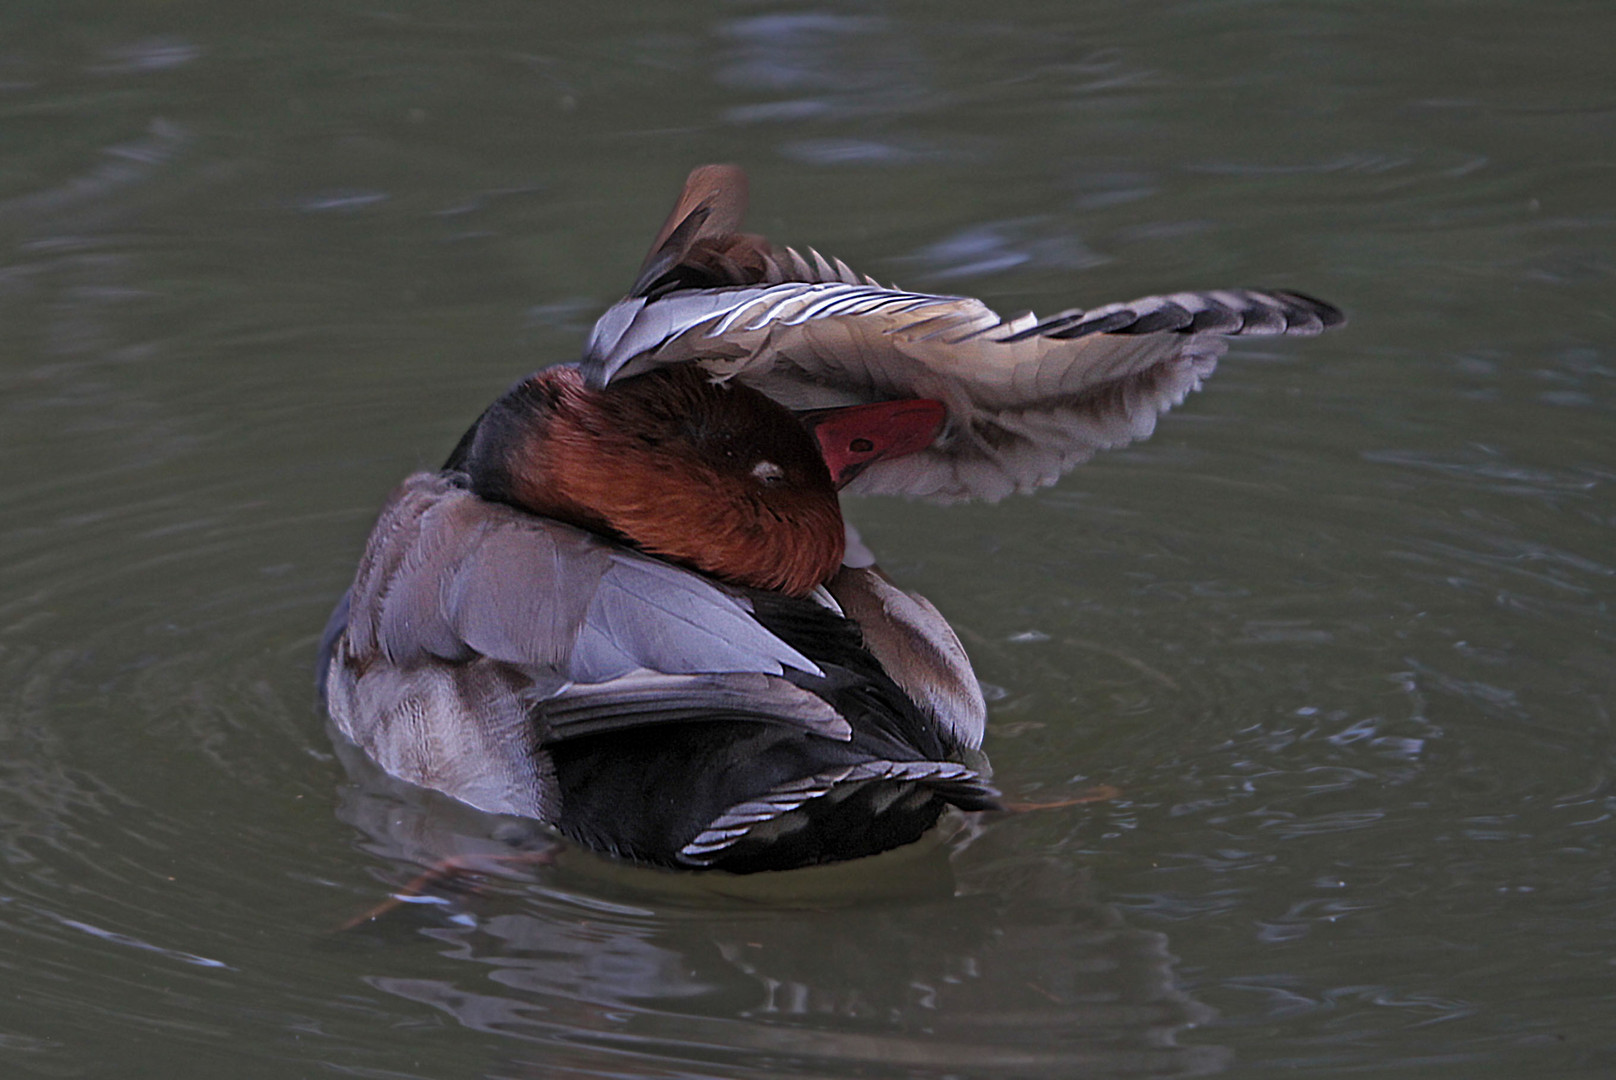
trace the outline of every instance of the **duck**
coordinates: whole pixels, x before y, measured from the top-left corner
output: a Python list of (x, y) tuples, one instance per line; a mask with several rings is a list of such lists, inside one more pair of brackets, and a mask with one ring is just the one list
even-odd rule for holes
[(692, 171), (625, 297), (601, 314), (577, 360), (540, 369), (509, 387), (472, 423), (439, 469), (411, 474), (388, 497), (319, 646), (318, 693), (336, 730), (389, 774), (493, 814), (535, 820), (574, 845), (629, 863), (669, 870), (756, 873), (860, 859), (918, 841), (947, 813), (1003, 809), (982, 744), (988, 711), (960, 638), (933, 604), (889, 579), (840, 511), (843, 494), (892, 494), (943, 502), (997, 499), (1050, 484), (1093, 453), (1139, 439), (1211, 374), (1230, 336), (1316, 334), (1345, 321), (1338, 308), (1297, 291), (1236, 289), (1174, 293), (1047, 316), (1000, 317), (979, 300), (886, 287), (809, 248), (805, 254), (742, 231), (748, 179), (738, 166), (710, 165)]

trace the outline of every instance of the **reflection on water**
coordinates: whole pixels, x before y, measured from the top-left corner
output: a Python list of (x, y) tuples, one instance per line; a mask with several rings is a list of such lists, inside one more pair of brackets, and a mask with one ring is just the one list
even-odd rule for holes
[(31, 233), (50, 235), (104, 227), (127, 215), (129, 208), (118, 201), (150, 181), (191, 141), (190, 133), (178, 124), (159, 118), (151, 120), (146, 136), (104, 148), (96, 155), (98, 160), (88, 170), (46, 190), (15, 196), (0, 202), (0, 223), (22, 228)]
[[(1213, 1011), (1180, 990), (1166, 934), (1131, 927), (1115, 907), (1087, 900), (1084, 875), (1061, 860), (1017, 861), (964, 821), (955, 821), (951, 844), (939, 838), (856, 864), (746, 877), (665, 874), (622, 866), (571, 848), (526, 887), (452, 911), (448, 921), (419, 930), (451, 964), (440, 979), (370, 973), (365, 981), (379, 990), (441, 1010), (467, 1028), (547, 1048), (531, 1067), (609, 1071), (641, 1061), (703, 1069), (701, 1075), (1042, 1076), (1190, 1076), (1222, 1070), (1228, 1051), (1181, 1035), (1213, 1018)], [(488, 819), (384, 776), (351, 747), (340, 748), (353, 781), (344, 793), (341, 817), (365, 832), (371, 853), (402, 863), (429, 864), (444, 853), (505, 853), (544, 842), (533, 826)], [(418, 907), (390, 913), (364, 934), (391, 935), (421, 919)], [(532, 1052), (511, 1048), (516, 1063)]]

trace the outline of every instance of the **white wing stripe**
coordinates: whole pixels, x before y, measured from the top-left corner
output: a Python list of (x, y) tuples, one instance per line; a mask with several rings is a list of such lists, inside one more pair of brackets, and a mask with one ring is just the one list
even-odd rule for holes
[(797, 780), (782, 783), (761, 796), (733, 806), (720, 815), (700, 834), (680, 849), (680, 857), (692, 863), (711, 862), (710, 855), (735, 844), (759, 824), (774, 820), (801, 807), (812, 800), (828, 795), (840, 784), (885, 780), (920, 782), (969, 782), (982, 780), (979, 772), (954, 762), (900, 762), (875, 760), (835, 769)]

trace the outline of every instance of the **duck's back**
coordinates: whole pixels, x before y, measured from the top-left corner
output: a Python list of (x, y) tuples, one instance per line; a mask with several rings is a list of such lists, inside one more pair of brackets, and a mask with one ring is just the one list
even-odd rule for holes
[(353, 587), (334, 618), (321, 659), (324, 695), (337, 726), (391, 773), (491, 811), (538, 818), (590, 848), (656, 865), (754, 871), (859, 857), (918, 839), (949, 804), (975, 810), (993, 805), (995, 791), (977, 771), (959, 761), (981, 732), (963, 734), (917, 708), (866, 647), (858, 625), (818, 601), (730, 587), (579, 530), (480, 499), (451, 474), (418, 474), (397, 490), (373, 532)]

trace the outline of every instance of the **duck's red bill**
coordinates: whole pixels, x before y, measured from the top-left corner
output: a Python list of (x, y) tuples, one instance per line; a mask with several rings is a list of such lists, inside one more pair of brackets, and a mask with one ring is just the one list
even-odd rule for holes
[(870, 464), (918, 452), (931, 445), (947, 416), (942, 402), (931, 399), (902, 399), (893, 401), (813, 411), (802, 415), (801, 419), (817, 439), (824, 460), (837, 487), (845, 486)]

